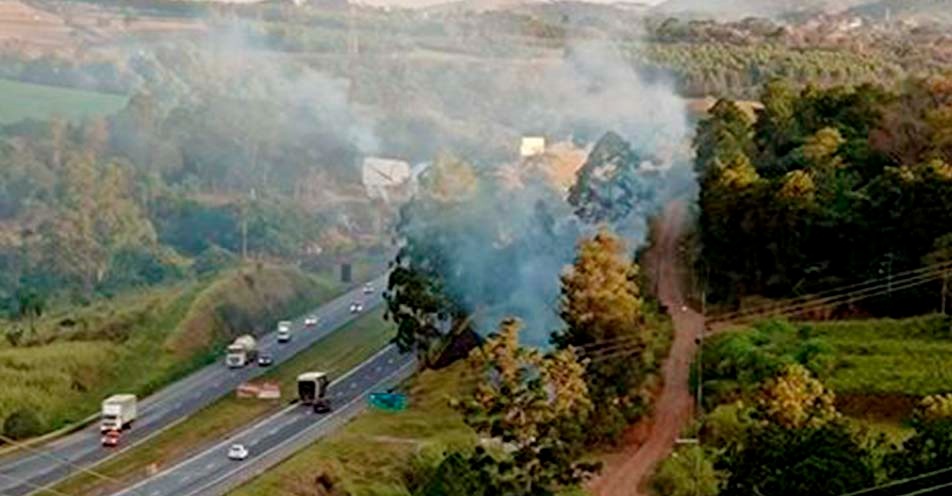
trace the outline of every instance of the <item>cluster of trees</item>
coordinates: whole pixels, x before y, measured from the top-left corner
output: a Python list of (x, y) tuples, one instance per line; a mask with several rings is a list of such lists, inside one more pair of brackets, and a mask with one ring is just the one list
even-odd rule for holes
[(0, 130), (0, 307), (18, 314), (17, 292), (34, 291), (50, 298), (69, 293), (85, 300), (93, 296), (213, 270), (241, 255), (295, 260), (352, 248), (355, 232), (371, 233), (380, 226), (380, 211), (365, 200), (355, 165), (363, 128), (343, 102), (345, 90), (311, 72), (285, 72), (264, 64), (255, 67), (256, 73), (240, 78), (194, 53), (174, 50), (157, 54), (156, 67), (164, 68), (147, 91), (135, 94), (124, 109), (113, 116), (70, 122), (55, 118), (45, 122), (21, 121)]
[(653, 71), (674, 74), (680, 93), (688, 96), (701, 97), (711, 95), (745, 99), (756, 98), (759, 87), (775, 78), (784, 78), (802, 85), (817, 84), (826, 86), (869, 83), (891, 83), (907, 74), (906, 69), (897, 62), (876, 54), (861, 54), (843, 50), (831, 50), (813, 47), (803, 48), (789, 47), (782, 44), (736, 45), (725, 43), (651, 43), (631, 45), (629, 52), (634, 63)]
[[(731, 303), (753, 294), (777, 298), (846, 282), (880, 278), (942, 260), (948, 249), (952, 203), (952, 148), (947, 136), (952, 130), (952, 78), (933, 77), (908, 81), (902, 93), (892, 93), (879, 86), (839, 87), (822, 90), (810, 86), (798, 92), (786, 81), (774, 81), (765, 86), (760, 97), (764, 107), (753, 120), (729, 100), (720, 100), (698, 127), (695, 143), (697, 154), (696, 168), (701, 182), (701, 239), (704, 265), (709, 269), (710, 292)], [(918, 312), (932, 308), (934, 300), (912, 290), (869, 306), (884, 311)]]
[(515, 495), (552, 495), (583, 482), (600, 468), (586, 455), (594, 447), (617, 442), (621, 430), (650, 409), (649, 378), (657, 369), (660, 356), (665, 352), (668, 339), (664, 325), (640, 294), (637, 269), (619, 237), (604, 231), (582, 242), (573, 268), (563, 275), (561, 313), (566, 327), (552, 338), (556, 348), (547, 353), (519, 344), (520, 322), (513, 318), (504, 319), (498, 330), (471, 352), (465, 366), (475, 384), (470, 395), (453, 399), (452, 403), (463, 415), (465, 421), (483, 439), (477, 448), (449, 452), (437, 463), (424, 467), (410, 478), (415, 481), (414, 494), (429, 496), (510, 494)]
[(813, 373), (825, 368), (822, 351), (813, 340), (787, 343), (788, 349), (760, 342), (779, 330), (770, 327), (785, 324), (774, 322), (761, 325), (756, 332), (722, 337), (705, 348), (704, 387), (708, 412), (696, 427), (702, 445), (681, 448), (659, 466), (652, 483), (659, 494), (678, 496), (756, 495), (761, 494), (792, 495), (803, 494), (840, 495), (901, 479), (923, 475), (952, 465), (952, 402), (948, 396), (931, 396), (923, 399), (909, 421), (915, 433), (898, 444), (839, 413), (835, 405), (835, 396)]
[(773, 78), (782, 77), (801, 84), (844, 85), (875, 83), (890, 86), (908, 75), (920, 75), (945, 72), (952, 62), (952, 51), (943, 30), (913, 29), (895, 25), (880, 26), (867, 19), (859, 26), (852, 24), (855, 18), (834, 16), (782, 24), (763, 18), (752, 17), (733, 22), (671, 18), (649, 19), (646, 23), (648, 43), (632, 45), (632, 57), (639, 65), (675, 73), (682, 93), (693, 96), (711, 95), (747, 99), (755, 98), (760, 87)]

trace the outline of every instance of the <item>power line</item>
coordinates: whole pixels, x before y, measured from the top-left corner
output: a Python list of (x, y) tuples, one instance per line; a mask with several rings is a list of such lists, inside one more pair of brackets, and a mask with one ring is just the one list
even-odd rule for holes
[[(55, 461), (59, 465), (63, 465), (74, 468), (81, 472), (91, 475), (102, 480), (117, 483), (124, 483), (121, 480), (98, 472), (64, 458), (59, 457), (47, 451), (32, 447), (26, 444), (15, 440), (4, 435), (0, 435), (0, 440), (14, 445), (18, 447), (35, 453)], [(133, 491), (138, 495), (138, 491)]]
[[(0, 473), (0, 477), (1, 477), (19, 484), (25, 484), (32, 487), (37, 491), (51, 493), (58, 496), (73, 496), (66, 493), (59, 491), (48, 485), (39, 485), (28, 480), (12, 476), (4, 473)], [(0, 492), (0, 496), (8, 496), (4, 493)]]
[(841, 495), (842, 496), (861, 496), (881, 489), (885, 489), (924, 479), (938, 475), (942, 475), (948, 473), (952, 474), (952, 467), (948, 467), (930, 472), (894, 481), (880, 485)]
[(910, 493), (906, 493), (899, 496), (916, 496), (930, 493), (939, 489), (952, 488), (952, 482), (948, 482), (943, 484), (921, 489)]
[(736, 323), (778, 314), (791, 315), (796, 315), (821, 308), (843, 304), (886, 294), (910, 288), (931, 282), (939, 278), (942, 273), (932, 273), (909, 278), (899, 284), (893, 282), (852, 292), (837, 296), (833, 296), (798, 305), (793, 305), (780, 311), (765, 309), (757, 313), (727, 321), (717, 320), (708, 321), (715, 323)]
[[(944, 269), (938, 268), (932, 268), (933, 272), (908, 276), (900, 279), (862, 289), (831, 294), (837, 289), (832, 289), (825, 292), (833, 295), (807, 302), (778, 307), (774, 306), (766, 306), (758, 310), (750, 310), (741, 318), (729, 321), (712, 321), (718, 323), (724, 323), (737, 322), (753, 318), (761, 318), (769, 316), (788, 316), (800, 314), (807, 311), (870, 298), (895, 291), (906, 289), (930, 282), (944, 275)], [(622, 343), (637, 341), (641, 338), (637, 336), (628, 336), (589, 343), (576, 347), (583, 354), (595, 353)], [(857, 287), (858, 283), (843, 287)]]
[[(861, 288), (868, 285), (882, 284), (889, 288), (890, 282), (896, 282), (898, 278), (903, 278), (907, 276), (915, 276), (924, 273), (929, 273), (935, 271), (946, 271), (952, 268), (952, 261), (926, 266), (893, 274), (889, 276), (873, 278), (863, 281), (828, 289), (821, 292), (780, 301), (781, 306), (788, 306), (798, 301), (806, 302), (813, 299), (822, 299), (831, 294)], [(725, 313), (713, 316), (712, 321), (717, 321), (737, 318), (761, 311), (757, 309), (749, 309)]]

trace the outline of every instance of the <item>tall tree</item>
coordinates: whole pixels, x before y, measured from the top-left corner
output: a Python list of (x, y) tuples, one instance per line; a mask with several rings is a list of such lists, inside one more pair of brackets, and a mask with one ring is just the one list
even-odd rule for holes
[(639, 269), (633, 263), (623, 240), (607, 230), (603, 230), (590, 239), (581, 242), (574, 263), (562, 277), (560, 315), (567, 327), (553, 335), (552, 340), (560, 350), (572, 347), (603, 348), (601, 359), (589, 361), (586, 366), (586, 380), (595, 405), (593, 427), (589, 432), (593, 441), (613, 440), (628, 423), (644, 411), (646, 406), (642, 401), (642, 384), (650, 370), (651, 347), (654, 336), (644, 323), (644, 302), (638, 286)]
[(473, 350), (468, 360), (469, 367), (481, 378), (472, 397), (453, 400), (453, 405), (463, 413), (465, 422), (482, 435), (494, 440), (503, 450), (508, 461), (498, 465), (498, 473), (494, 478), (495, 494), (530, 495), (553, 495), (559, 488), (580, 483), (595, 470), (598, 466), (577, 461), (583, 452), (579, 439), (579, 427), (584, 425), (592, 406), (584, 378), (584, 369), (570, 348), (545, 357), (537, 350), (519, 346), (519, 320), (507, 319), (501, 323), (499, 331), (488, 339), (480, 349)]

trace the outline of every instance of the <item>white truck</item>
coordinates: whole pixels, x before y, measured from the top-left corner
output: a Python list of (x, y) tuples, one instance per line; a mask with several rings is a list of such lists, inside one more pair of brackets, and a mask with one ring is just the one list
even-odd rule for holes
[(255, 339), (252, 335), (242, 335), (235, 339), (233, 343), (228, 346), (226, 354), (226, 365), (230, 368), (240, 368), (254, 362), (257, 357), (257, 343)]
[(290, 341), (292, 336), (292, 330), (291, 332), (292, 323), (289, 321), (282, 321), (278, 323), (277, 330), (277, 341), (280, 343), (285, 343)]
[(100, 426), (101, 432), (120, 431), (131, 426), (137, 416), (137, 397), (132, 394), (118, 394), (109, 397), (102, 402), (101, 422)]
[(326, 373), (322, 372), (307, 372), (298, 376), (298, 398), (301, 403), (312, 407), (315, 413), (326, 413), (330, 411), (330, 401), (327, 395), (327, 390), (330, 383), (329, 379)]

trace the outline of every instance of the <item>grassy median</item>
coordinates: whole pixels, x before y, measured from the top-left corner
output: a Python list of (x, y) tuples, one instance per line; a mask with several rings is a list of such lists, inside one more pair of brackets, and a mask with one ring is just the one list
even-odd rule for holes
[(200, 448), (220, 441), (223, 437), (262, 416), (282, 408), (292, 395), (296, 377), (301, 372), (316, 369), (328, 371), (334, 376), (338, 376), (380, 350), (393, 336), (393, 325), (382, 320), (382, 309), (371, 312), (331, 334), (289, 361), (270, 370), (263, 378), (280, 382), (284, 399), (272, 401), (226, 397), (191, 416), (187, 421), (174, 426), (148, 441), (95, 467), (96, 472), (114, 480), (106, 480), (85, 473), (66, 480), (54, 488), (62, 493), (90, 495), (108, 494), (148, 475), (149, 471), (168, 467)]
[(232, 496), (289, 496), (313, 493), (315, 476), (326, 470), (340, 477), (342, 486), (351, 494), (363, 495), (408, 494), (405, 485), (405, 475), (412, 466), (414, 455), (421, 452), (438, 453), (448, 448), (470, 446), (476, 442), (476, 433), (464, 424), (461, 415), (449, 406), (448, 398), (462, 394), (462, 385), (472, 382), (463, 378), (463, 364), (459, 363), (441, 371), (425, 371), (411, 380), (407, 388), (410, 399), (408, 410), (393, 413), (371, 410), (360, 415), (343, 428), (298, 453), (232, 494)]

